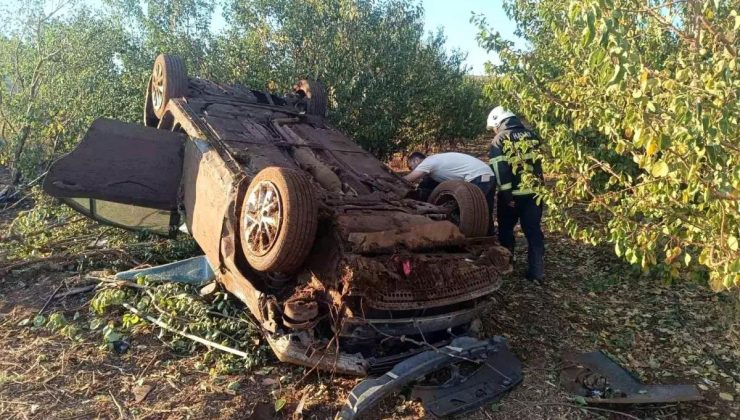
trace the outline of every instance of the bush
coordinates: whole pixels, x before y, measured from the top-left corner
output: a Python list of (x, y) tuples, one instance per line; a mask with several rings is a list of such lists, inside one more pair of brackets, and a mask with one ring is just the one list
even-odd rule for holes
[(502, 64), (489, 68), (491, 79), (486, 88), (489, 97), (528, 117), (548, 144), (543, 151), (547, 171), (553, 179), (552, 185), (539, 191), (550, 208), (550, 227), (567, 231), (574, 237), (591, 242), (609, 242), (627, 261), (676, 277), (687, 266), (696, 278), (707, 277), (715, 291), (740, 285), (740, 252), (737, 244), (740, 230), (740, 148), (737, 137), (740, 111), (737, 46), (737, 37), (740, 24), (736, 1), (669, 2), (627, 0), (553, 1), (509, 0), (506, 4), (507, 14), (517, 22), (518, 32), (532, 47), (525, 51), (518, 50), (479, 18), (475, 18), (481, 29), (479, 43), (500, 55)]

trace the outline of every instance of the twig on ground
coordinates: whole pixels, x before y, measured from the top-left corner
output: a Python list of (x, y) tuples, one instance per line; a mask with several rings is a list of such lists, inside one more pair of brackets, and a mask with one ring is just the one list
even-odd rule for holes
[(100, 277), (92, 276), (86, 276), (85, 279), (97, 281), (119, 287), (127, 287), (139, 289), (147, 289), (147, 286), (142, 285), (126, 280), (111, 278)]
[(242, 351), (231, 348), (202, 338), (176, 329), (173, 327), (151, 316), (144, 314), (140, 311), (127, 303), (123, 303), (123, 306), (128, 310), (165, 330), (175, 333), (184, 337), (202, 344), (210, 348), (210, 347), (242, 357), (247, 359), (248, 354)]
[(61, 288), (62, 286), (66, 284), (66, 278), (61, 281), (57, 287), (51, 295), (46, 301), (45, 303), (37, 314), (37, 316), (42, 314), (48, 306), (49, 304), (54, 298), (57, 294)]
[(156, 360), (161, 356), (162, 352), (160, 351), (155, 354), (150, 360), (141, 372), (137, 375), (136, 379), (138, 380), (142, 378), (145, 374), (149, 368), (154, 362)]
[(127, 417), (124, 413), (123, 409), (114, 396), (110, 390), (109, 389), (109, 394), (111, 397), (114, 404), (117, 408), (119, 412), (120, 418), (126, 419)]
[(34, 259), (15, 262), (15, 261), (0, 267), (0, 275), (5, 274), (11, 271), (33, 265), (46, 262), (50, 262), (71, 261), (79, 258), (110, 254), (120, 254), (127, 255), (127, 253), (119, 249), (99, 249), (97, 250), (93, 250), (85, 251), (71, 255), (65, 254), (55, 255)]
[(534, 402), (525, 404), (530, 408), (533, 406), (561, 406), (592, 411), (610, 413), (622, 416), (627, 418), (636, 420), (640, 420), (639, 418), (630, 414), (623, 412), (615, 410), (610, 409), (593, 407), (589, 406), (583, 406), (574, 404), (559, 402)]
[(94, 290), (97, 286), (98, 288), (98, 284), (94, 284), (92, 285), (84, 286), (71, 289), (69, 291), (62, 293), (56, 295), (55, 298), (57, 299), (61, 299), (70, 296), (85, 293)]

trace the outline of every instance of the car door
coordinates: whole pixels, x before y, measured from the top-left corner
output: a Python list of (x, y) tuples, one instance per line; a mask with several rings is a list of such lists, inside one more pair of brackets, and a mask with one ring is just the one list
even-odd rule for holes
[(178, 211), (182, 173), (184, 144), (187, 139), (185, 134), (172, 132), (101, 118), (94, 122), (77, 148), (53, 163), (42, 186), (45, 192), (60, 199), (71, 207), (87, 216), (103, 223), (132, 230), (144, 230), (167, 236), (175, 236), (179, 225), (179, 215)]

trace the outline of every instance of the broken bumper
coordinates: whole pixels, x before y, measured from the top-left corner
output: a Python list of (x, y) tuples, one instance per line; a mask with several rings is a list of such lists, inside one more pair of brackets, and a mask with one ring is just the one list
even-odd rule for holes
[[(437, 416), (444, 416), (458, 414), (472, 410), (497, 399), (517, 385), (522, 379), (521, 363), (509, 350), (503, 337), (497, 337), (487, 340), (480, 340), (470, 337), (458, 337), (446, 346), (429, 350), (407, 359), (397, 365), (380, 377), (363, 381), (351, 391), (346, 403), (335, 418), (344, 420), (357, 418), (385, 397), (424, 377), (447, 367), (452, 367), (452, 377), (441, 385), (425, 385), (417, 384), (412, 390), (412, 395), (420, 398), (428, 411)], [(472, 374), (463, 376), (455, 365), (460, 363), (471, 363), (478, 366)]]

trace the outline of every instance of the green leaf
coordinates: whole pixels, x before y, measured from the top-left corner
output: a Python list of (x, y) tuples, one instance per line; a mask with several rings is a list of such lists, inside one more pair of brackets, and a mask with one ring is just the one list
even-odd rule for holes
[(275, 412), (278, 412), (283, 409), (286, 404), (286, 400), (281, 398), (275, 401), (274, 406)]
[(43, 326), (46, 322), (46, 318), (42, 315), (40, 314), (35, 316), (33, 322), (33, 326), (38, 328), (39, 327)]
[(587, 402), (583, 396), (577, 395), (573, 397), (574, 402), (579, 405), (584, 406), (588, 405), (587, 404)]
[(737, 251), (738, 249), (738, 239), (734, 236), (730, 235), (727, 239), (727, 244), (731, 251)]
[(97, 317), (90, 320), (89, 327), (92, 330), (96, 330), (104, 325), (105, 325), (105, 320)]
[(608, 86), (614, 85), (619, 83), (623, 80), (625, 72), (625, 71), (624, 67), (620, 64), (615, 64), (614, 66), (613, 73), (610, 79), (607, 83)]
[(589, 25), (584, 28), (581, 39), (581, 44), (584, 48), (585, 47), (592, 42), (595, 36), (594, 31), (593, 31), (591, 26)]
[(659, 161), (652, 165), (651, 170), (651, 175), (655, 177), (665, 177), (669, 172), (669, 168), (667, 164), (663, 161)]

